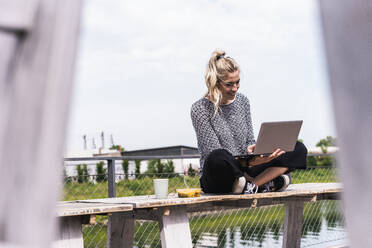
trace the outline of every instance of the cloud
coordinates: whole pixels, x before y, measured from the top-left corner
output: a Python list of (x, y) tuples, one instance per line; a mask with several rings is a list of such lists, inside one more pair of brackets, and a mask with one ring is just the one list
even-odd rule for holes
[(275, 119), (304, 119), (303, 139), (313, 146), (319, 138), (334, 133), (324, 66), (324, 62), (316, 2), (307, 0), (303, 1), (286, 0), (280, 1), (221, 1), (199, 0), (180, 1), (164, 0), (155, 1), (143, 0), (135, 1), (91, 0), (85, 2), (78, 59), (74, 101), (71, 118), (69, 147), (73, 147), (76, 139), (85, 130), (114, 130), (118, 140), (126, 147), (137, 148), (177, 144), (196, 145), (196, 141), (189, 117), (189, 109), (192, 103), (202, 96), (206, 89), (202, 80), (206, 64), (212, 51), (216, 48), (223, 48), (240, 63), (242, 71), (242, 85), (240, 91), (250, 97), (256, 133), (260, 122)]

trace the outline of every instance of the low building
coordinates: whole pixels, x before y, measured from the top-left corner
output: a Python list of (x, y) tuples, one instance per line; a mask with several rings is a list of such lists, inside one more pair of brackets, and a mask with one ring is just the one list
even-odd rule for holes
[[(187, 173), (189, 167), (191, 166), (194, 170), (198, 170), (200, 165), (199, 160), (200, 155), (197, 148), (194, 147), (178, 145), (179, 146), (173, 146), (145, 149), (126, 151), (121, 152), (121, 155), (125, 157), (130, 157), (134, 156), (142, 160), (141, 165), (141, 174), (147, 170), (147, 166), (148, 160), (153, 159), (161, 158), (162, 162), (165, 162), (169, 159), (173, 160), (174, 165), (176, 173)], [(129, 174), (134, 173), (134, 162), (130, 162), (129, 167)]]

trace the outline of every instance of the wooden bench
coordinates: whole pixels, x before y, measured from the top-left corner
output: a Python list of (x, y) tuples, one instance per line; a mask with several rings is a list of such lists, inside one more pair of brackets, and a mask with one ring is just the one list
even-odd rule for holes
[[(341, 185), (337, 183), (308, 183), (290, 185), (285, 192), (277, 192), (246, 195), (209, 195), (205, 194), (196, 198), (179, 198), (174, 194), (170, 194), (168, 199), (155, 199), (154, 195), (142, 196), (98, 199), (68, 202), (61, 202), (58, 207), (58, 216), (62, 218), (59, 242), (64, 242), (65, 247), (83, 247), (82, 241), (81, 226), (84, 221), (84, 216), (95, 214), (109, 214), (107, 246), (112, 248), (121, 247), (133, 247), (134, 227), (135, 219), (159, 221), (159, 225), (162, 247), (193, 247), (187, 212), (194, 212), (246, 208), (254, 208), (267, 205), (285, 204), (285, 218), (284, 223), (283, 246), (289, 248), (300, 247), (303, 209), (305, 202), (314, 202), (320, 200), (338, 199), (338, 195), (341, 191)], [(69, 235), (73, 235), (80, 241), (66, 245), (69, 239)]]
[(90, 215), (103, 214), (110, 214), (119, 212), (121, 213), (130, 212), (133, 210), (133, 206), (130, 204), (121, 204), (99, 203), (87, 203), (76, 201), (68, 201), (64, 202), (59, 202), (57, 205), (57, 215), (59, 218), (60, 229), (57, 237), (57, 241), (54, 243), (53, 247), (67, 248), (72, 247), (76, 247), (83, 248), (82, 224), (88, 224), (90, 219)]

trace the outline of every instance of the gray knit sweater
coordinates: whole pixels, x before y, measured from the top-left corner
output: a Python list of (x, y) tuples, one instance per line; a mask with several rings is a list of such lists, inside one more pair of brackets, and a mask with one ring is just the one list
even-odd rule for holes
[(226, 149), (233, 155), (239, 155), (246, 154), (248, 146), (255, 143), (251, 118), (249, 101), (247, 97), (239, 93), (238, 92), (232, 104), (220, 105), (220, 111), (214, 116), (214, 104), (204, 97), (193, 104), (191, 108), (191, 118), (196, 133), (199, 151), (201, 155), (199, 177), (202, 177), (202, 169), (206, 158), (210, 152), (216, 149)]

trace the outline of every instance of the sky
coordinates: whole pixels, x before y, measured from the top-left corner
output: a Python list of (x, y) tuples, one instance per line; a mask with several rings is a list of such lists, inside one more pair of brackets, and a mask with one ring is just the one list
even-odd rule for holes
[(84, 0), (74, 85), (67, 135), (66, 151), (83, 149), (83, 134), (87, 135), (88, 148), (92, 148), (92, 139), (101, 147), (100, 133), (104, 131), (106, 147), (111, 145), (110, 138), (111, 134), (115, 144), (121, 145), (127, 150), (141, 149), (177, 145), (198, 146), (190, 117), (190, 106), (205, 94), (204, 72), (210, 56), (215, 49), (223, 50), (237, 61), (241, 69), (241, 85), (239, 91), (247, 96), (250, 101), (254, 131), (256, 138), (261, 122), (304, 119), (300, 137), (308, 147), (314, 147), (319, 140), (329, 135), (335, 136), (334, 122), (318, 6), (315, 0), (267, 0), (263, 1), (241, 0), (189, 0), (185, 1), (163, 0), (152, 1), (148, 0), (127, 1), (109, 0)]

